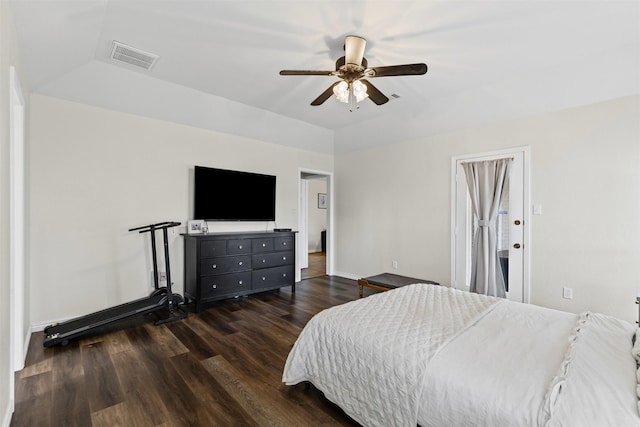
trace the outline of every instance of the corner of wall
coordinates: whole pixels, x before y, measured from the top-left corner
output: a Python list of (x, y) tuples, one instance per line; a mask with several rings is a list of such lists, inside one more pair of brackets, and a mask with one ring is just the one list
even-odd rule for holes
[(12, 415), (14, 411), (14, 404), (13, 400), (10, 400), (7, 405), (5, 409), (4, 414), (2, 418), (2, 427), (9, 427), (11, 422)]

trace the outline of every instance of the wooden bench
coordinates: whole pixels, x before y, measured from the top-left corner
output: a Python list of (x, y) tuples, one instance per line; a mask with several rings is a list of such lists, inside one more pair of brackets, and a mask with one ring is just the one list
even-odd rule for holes
[(358, 280), (359, 292), (359, 297), (363, 298), (363, 291), (365, 287), (381, 291), (387, 291), (399, 287), (417, 283), (424, 283), (436, 285), (440, 284), (433, 281), (408, 277), (390, 273), (384, 273), (378, 275), (362, 278)]

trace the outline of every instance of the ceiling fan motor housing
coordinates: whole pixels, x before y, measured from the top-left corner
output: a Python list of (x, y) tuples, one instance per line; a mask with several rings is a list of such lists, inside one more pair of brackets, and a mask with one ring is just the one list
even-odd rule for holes
[(362, 58), (361, 65), (347, 64), (344, 56), (336, 60), (336, 76), (348, 82), (352, 82), (361, 78), (365, 76), (364, 73), (368, 65), (366, 58)]
[(366, 39), (358, 36), (348, 35), (345, 39), (345, 51), (346, 61), (347, 65), (357, 66), (361, 66), (366, 45)]

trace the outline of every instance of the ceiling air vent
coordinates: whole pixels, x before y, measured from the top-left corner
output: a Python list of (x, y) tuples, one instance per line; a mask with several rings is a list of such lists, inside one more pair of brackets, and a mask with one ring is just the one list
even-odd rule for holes
[(113, 40), (113, 44), (110, 57), (113, 60), (127, 63), (146, 70), (150, 70), (160, 56), (152, 54)]

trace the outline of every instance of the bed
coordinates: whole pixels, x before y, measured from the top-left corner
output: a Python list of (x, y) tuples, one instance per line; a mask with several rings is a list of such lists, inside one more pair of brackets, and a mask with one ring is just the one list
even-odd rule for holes
[(633, 346), (636, 327), (619, 319), (594, 313), (572, 314), (427, 284), (414, 284), (321, 311), (308, 322), (290, 352), (284, 368), (283, 383), (291, 385), (307, 381), (323, 392), (326, 398), (340, 406), (353, 419), (366, 426), (560, 426), (639, 426), (637, 362), (633, 352), (640, 358), (640, 344)]

